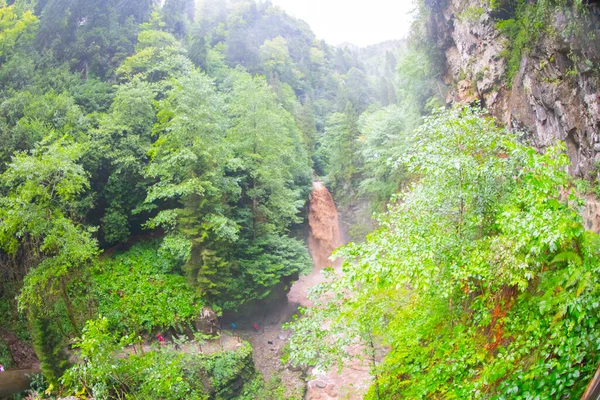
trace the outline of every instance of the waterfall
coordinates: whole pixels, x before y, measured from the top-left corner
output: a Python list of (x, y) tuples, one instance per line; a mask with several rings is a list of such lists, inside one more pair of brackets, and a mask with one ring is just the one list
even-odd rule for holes
[(314, 266), (316, 270), (320, 270), (328, 266), (336, 266), (329, 259), (333, 251), (342, 244), (339, 226), (338, 215), (335, 204), (331, 195), (322, 182), (316, 181), (313, 184), (313, 190), (310, 196), (309, 227), (310, 227), (309, 240), (309, 250), (312, 257)]

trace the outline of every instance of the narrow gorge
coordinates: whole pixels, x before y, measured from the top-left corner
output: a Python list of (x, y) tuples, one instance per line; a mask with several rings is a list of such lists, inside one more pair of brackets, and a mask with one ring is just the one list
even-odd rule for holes
[[(593, 377), (600, 374), (600, 11), (598, 0), (499, 0), (321, 1), (318, 7), (294, 0), (0, 0), (0, 399), (197, 400), (580, 399)], [(599, 389), (598, 378), (590, 384), (588, 394)]]

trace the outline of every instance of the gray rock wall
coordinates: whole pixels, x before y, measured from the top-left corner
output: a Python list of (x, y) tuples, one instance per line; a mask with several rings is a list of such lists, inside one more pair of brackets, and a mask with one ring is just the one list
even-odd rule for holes
[[(502, 54), (509, 41), (498, 31), (487, 0), (466, 1), (462, 0), (449, 0), (433, 17), (437, 24), (436, 37), (446, 56), (446, 83), (450, 86), (447, 102), (470, 103), (478, 99), (498, 119), (514, 130), (526, 133), (528, 141), (541, 150), (561, 139), (566, 143), (571, 163), (570, 171), (574, 176), (597, 180), (599, 169), (597, 164), (600, 159), (600, 95), (599, 91), (600, 63), (600, 39), (592, 37), (589, 33), (598, 30), (600, 20), (597, 8), (593, 5), (586, 17), (576, 16), (567, 9), (553, 11), (551, 19), (555, 34), (542, 36), (534, 43), (529, 44), (532, 50), (523, 55), (518, 73), (514, 78), (512, 88), (507, 85), (507, 63)], [(571, 35), (570, 24), (578, 24), (583, 28), (583, 34)]]

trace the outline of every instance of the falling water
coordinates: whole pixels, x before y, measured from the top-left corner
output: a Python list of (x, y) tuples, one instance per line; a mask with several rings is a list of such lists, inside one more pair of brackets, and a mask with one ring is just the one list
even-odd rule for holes
[(337, 209), (331, 195), (325, 186), (319, 181), (313, 182), (313, 190), (310, 197), (309, 226), (310, 226), (309, 249), (314, 263), (315, 269), (319, 270), (329, 266), (336, 266), (329, 259), (333, 251), (342, 244), (339, 226)]

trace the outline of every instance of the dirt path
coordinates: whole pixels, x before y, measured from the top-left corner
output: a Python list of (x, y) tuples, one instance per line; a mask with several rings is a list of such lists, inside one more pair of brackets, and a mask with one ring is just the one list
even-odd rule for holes
[[(218, 339), (208, 340), (200, 344), (195, 341), (190, 341), (177, 345), (170, 340), (165, 341), (162, 345), (155, 341), (151, 343), (146, 342), (141, 345), (129, 346), (119, 351), (115, 356), (118, 358), (125, 358), (131, 355), (151, 352), (159, 348), (167, 349), (189, 354), (200, 353), (205, 355), (209, 355), (220, 352), (227, 351), (232, 351), (243, 345), (240, 336), (231, 335), (229, 332), (224, 332)], [(74, 352), (69, 360), (73, 363), (79, 362), (77, 356)]]
[(15, 368), (20, 369), (31, 369), (29, 368), (37, 369), (40, 367), (40, 363), (32, 346), (25, 343), (19, 340), (16, 335), (0, 327), (0, 340), (4, 341), (9, 351), (14, 362)]
[[(312, 302), (308, 298), (308, 290), (319, 283), (324, 281), (324, 276), (319, 269), (315, 268), (309, 275), (303, 276), (291, 287), (286, 300), (275, 306), (270, 305), (264, 314), (254, 314), (254, 320), (237, 320), (236, 324), (238, 328), (234, 330), (228, 329), (230, 335), (238, 335), (250, 342), (254, 349), (253, 357), (257, 368), (267, 380), (279, 373), (283, 382), (288, 388), (288, 395), (297, 394), (303, 392), (306, 386), (305, 400), (319, 400), (340, 399), (357, 400), (362, 399), (371, 384), (368, 366), (362, 364), (358, 359), (351, 362), (338, 374), (334, 371), (330, 372), (309, 371), (309, 375), (315, 375), (314, 379), (306, 381), (306, 377), (301, 371), (282, 364), (283, 349), (292, 333), (283, 329), (281, 325), (290, 321), (292, 316), (297, 312), (299, 306), (311, 306)], [(257, 332), (252, 327), (254, 322), (260, 326)], [(227, 320), (228, 327), (232, 320)], [(356, 348), (357, 353), (361, 350)]]

